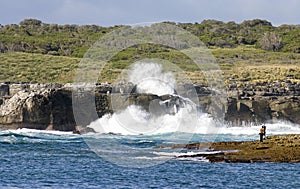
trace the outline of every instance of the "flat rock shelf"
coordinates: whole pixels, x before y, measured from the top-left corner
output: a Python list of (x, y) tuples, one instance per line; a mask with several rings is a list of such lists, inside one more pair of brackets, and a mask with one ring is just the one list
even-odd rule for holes
[[(245, 163), (270, 162), (279, 162), (300, 163), (300, 134), (289, 134), (287, 135), (283, 135), (269, 136), (262, 142), (257, 141), (235, 142), (223, 142), (201, 143), (179, 144), (171, 146), (173, 148), (180, 148), (192, 150), (207, 149), (209, 153), (204, 152), (190, 155), (189, 157), (204, 157), (211, 162)], [(163, 148), (168, 146), (158, 146), (158, 148)], [(186, 158), (188, 155), (185, 155)]]

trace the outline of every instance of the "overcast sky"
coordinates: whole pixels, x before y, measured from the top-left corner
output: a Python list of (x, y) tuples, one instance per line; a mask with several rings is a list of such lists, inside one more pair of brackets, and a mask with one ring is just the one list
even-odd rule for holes
[(0, 0), (0, 24), (4, 25), (7, 24), (18, 23), (25, 18), (35, 18), (41, 20), (45, 23), (70, 24), (77, 24), (81, 25), (88, 24), (95, 24), (104, 26), (108, 26), (120, 24), (133, 24), (147, 22), (174, 21), (175, 22), (200, 22), (205, 19), (215, 19), (225, 21), (234, 21), (239, 23), (242, 21), (256, 18), (265, 19), (272, 22), (273, 25), (288, 24), (300, 24), (300, 0)]

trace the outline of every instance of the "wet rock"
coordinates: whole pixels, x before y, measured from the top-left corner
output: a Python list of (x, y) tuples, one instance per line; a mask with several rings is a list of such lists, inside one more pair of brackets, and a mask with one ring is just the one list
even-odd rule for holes
[(95, 133), (95, 130), (89, 127), (76, 126), (74, 130), (73, 131), (74, 134), (82, 134), (91, 133)]

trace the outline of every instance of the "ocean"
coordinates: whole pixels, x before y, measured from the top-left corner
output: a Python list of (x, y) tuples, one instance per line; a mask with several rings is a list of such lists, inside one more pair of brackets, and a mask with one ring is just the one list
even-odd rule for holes
[[(173, 143), (168, 140), (171, 136), (176, 136), (178, 142), (185, 141), (186, 133), (164, 133), (152, 135), (132, 135), (91, 133), (82, 135), (77, 135), (70, 132), (48, 131), (42, 131), (25, 129), (0, 131), (0, 188), (300, 188), (300, 164), (294, 163), (209, 163), (203, 158), (178, 158), (178, 154), (188, 154), (197, 153), (197, 150), (177, 150), (169, 148), (163, 149), (156, 148), (156, 146)], [(239, 141), (258, 140), (258, 126), (231, 128), (226, 127), (221, 128), (219, 134), (212, 134), (194, 133), (189, 141)], [(268, 135), (295, 133), (300, 133), (300, 126), (283, 123), (267, 124)]]

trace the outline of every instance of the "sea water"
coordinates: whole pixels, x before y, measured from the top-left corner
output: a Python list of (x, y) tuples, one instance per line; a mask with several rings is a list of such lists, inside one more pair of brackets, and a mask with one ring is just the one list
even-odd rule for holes
[[(175, 157), (179, 153), (193, 153), (192, 149), (188, 151), (175, 152), (170, 149), (164, 153), (156, 153), (155, 147), (161, 144), (168, 133), (148, 136), (135, 135), (91, 134), (84, 136), (73, 134), (68, 132), (48, 131), (41, 131), (25, 129), (20, 130), (0, 131), (0, 188), (300, 188), (300, 164), (294, 163), (255, 163), (251, 164), (245, 163), (212, 163), (199, 159), (180, 159)], [(133, 151), (140, 153), (140, 148), (152, 153), (141, 153), (139, 158), (137, 153), (120, 153), (113, 148), (105, 153), (110, 153), (112, 157), (118, 154), (120, 159), (124, 158), (129, 162), (140, 158), (145, 162), (150, 162), (160, 158), (169, 157), (165, 161), (149, 166), (139, 168), (124, 166), (109, 160), (106, 156), (102, 157), (87, 144), (86, 140), (101, 142), (104, 145), (109, 145), (107, 141), (114, 139), (124, 146), (128, 146)], [(257, 133), (246, 132), (257, 130), (255, 126), (245, 128), (223, 128), (226, 133), (210, 137), (217, 141), (244, 141), (258, 139)], [(300, 133), (299, 126), (280, 123), (268, 126), (270, 135), (292, 133)], [(198, 141), (203, 139), (203, 134), (195, 134), (191, 141)]]

